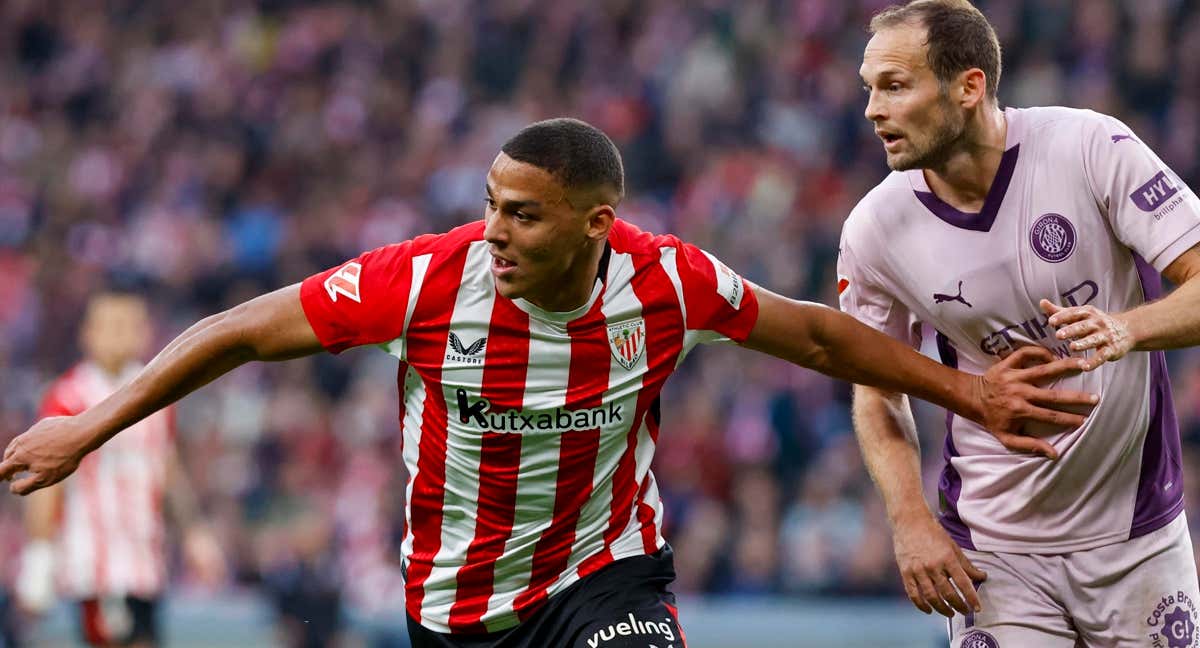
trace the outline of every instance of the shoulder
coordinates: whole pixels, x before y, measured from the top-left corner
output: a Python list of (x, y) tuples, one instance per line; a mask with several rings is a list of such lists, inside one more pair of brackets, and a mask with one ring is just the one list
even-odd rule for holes
[(1052, 141), (1064, 138), (1101, 138), (1108, 139), (1113, 136), (1131, 135), (1129, 129), (1119, 120), (1111, 116), (1093, 110), (1058, 106), (1047, 106), (1019, 109), (1009, 109), (1009, 113), (1020, 120), (1025, 135)]
[(474, 243), (483, 240), (484, 222), (479, 220), (455, 228), (445, 233), (420, 235), (411, 240), (411, 255), (416, 256), (431, 254), (438, 256), (450, 256), (457, 252), (461, 252)]
[(59, 376), (47, 387), (43, 397), (41, 416), (59, 415), (78, 412), (86, 409), (85, 386), (85, 365), (81, 363), (76, 365)]
[(616, 219), (609, 234), (609, 242), (614, 252), (633, 256), (650, 255), (656, 256), (660, 254), (663, 247), (677, 247), (682, 245), (682, 241), (674, 235), (660, 235), (644, 231), (626, 220)]
[(877, 236), (879, 228), (900, 219), (894, 218), (885, 219), (881, 217), (885, 213), (894, 215), (903, 210), (903, 205), (915, 202), (913, 190), (904, 172), (893, 172), (860, 199), (843, 223), (842, 242), (861, 245)]

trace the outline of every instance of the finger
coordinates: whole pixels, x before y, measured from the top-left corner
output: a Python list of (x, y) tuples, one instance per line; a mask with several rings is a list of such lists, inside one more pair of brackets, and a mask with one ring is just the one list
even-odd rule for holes
[(17, 474), (28, 469), (28, 464), (13, 457), (6, 457), (0, 464), (0, 480), (9, 481)]
[(1005, 448), (1015, 452), (1041, 455), (1053, 460), (1058, 459), (1058, 452), (1050, 443), (1041, 438), (1007, 433), (995, 435)]
[(1099, 399), (1097, 395), (1085, 392), (1032, 387), (1023, 395), (1029, 402), (1040, 405), (1053, 406), (1064, 406), (1068, 405), (1085, 406), (1095, 405)]
[(1085, 320), (1092, 316), (1092, 312), (1082, 307), (1065, 308), (1048, 318), (1048, 324), (1056, 328), (1060, 328), (1073, 323)]
[(944, 570), (930, 575), (938, 592), (943, 601), (951, 608), (951, 616), (955, 610), (964, 615), (971, 613), (973, 609), (970, 609), (960, 593), (951, 580), (947, 576)]
[(915, 577), (919, 591), (926, 603), (941, 615), (948, 617), (953, 617), (953, 611), (942, 599), (933, 583), (927, 574), (923, 572), (916, 572)]
[(1039, 345), (1028, 345), (1020, 348), (1001, 360), (1000, 364), (1010, 367), (1021, 368), (1052, 362), (1057, 357), (1047, 349)]
[(1064, 309), (1046, 299), (1041, 299), (1038, 304), (1046, 315), (1052, 315)]
[(919, 589), (915, 582), (915, 580), (911, 575), (905, 575), (902, 579), (906, 593), (910, 601), (921, 611), (926, 614), (932, 614), (932, 609), (925, 601), (924, 597), (920, 594)]
[[(1059, 378), (1077, 374), (1086, 370), (1087, 363), (1083, 359), (1077, 358), (1062, 358), (1027, 368), (1023, 369), (1017, 374), (1017, 378), (1023, 382), (1034, 384), (1046, 382)], [(1050, 350), (1045, 350), (1051, 356), (1055, 356)]]
[(981, 606), (975, 586), (963, 567), (971, 564), (960, 553), (958, 562), (952, 563), (947, 571), (954, 585), (961, 594), (965, 604), (964, 609), (959, 609), (964, 615), (980, 611)]
[(1086, 371), (1092, 371), (1098, 368), (1107, 362), (1109, 358), (1103, 352), (1095, 352), (1086, 358), (1085, 361)]
[(36, 474), (32, 474), (12, 483), (10, 487), (10, 492), (19, 495), (26, 495), (41, 488), (40, 481), (40, 475)]
[(1102, 330), (1101, 323), (1095, 320), (1089, 319), (1058, 329), (1054, 336), (1060, 340), (1076, 340), (1086, 335)]
[(1072, 351), (1081, 351), (1101, 347), (1112, 343), (1111, 336), (1107, 333), (1095, 333), (1083, 338), (1072, 341), (1069, 346)]
[(987, 573), (973, 564), (956, 544), (956, 549), (959, 556), (959, 563), (965, 571), (971, 581), (973, 586), (978, 583), (986, 581), (988, 577)]
[(1085, 422), (1087, 417), (1083, 415), (1035, 406), (1031, 406), (1026, 410), (1017, 412), (1018, 417), (1025, 420), (1047, 423), (1054, 425), (1075, 428), (1081, 427)]

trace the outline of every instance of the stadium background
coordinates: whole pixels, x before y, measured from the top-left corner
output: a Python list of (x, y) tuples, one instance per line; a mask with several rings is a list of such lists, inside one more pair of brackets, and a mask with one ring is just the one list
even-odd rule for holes
[[(347, 3), (221, 0), (198, 2), (6, 0), (0, 14), (0, 441), (26, 429), (46, 383), (77, 359), (75, 333), (86, 296), (114, 279), (148, 294), (158, 327), (156, 348), (199, 318), (378, 246), (479, 218), (484, 174), (500, 144), (526, 122), (551, 116), (576, 115), (608, 131), (624, 154), (630, 194), (618, 213), (649, 230), (674, 233), (713, 252), (748, 278), (784, 294), (835, 304), (834, 262), (841, 223), (857, 200), (886, 173), (880, 145), (864, 119), (858, 70), (868, 17), (887, 2), (830, 0), (366, 1)], [(667, 506), (667, 536), (676, 548), (684, 619), (694, 646), (938, 645), (939, 625), (911, 610), (898, 585), (886, 520), (857, 454), (848, 416), (848, 387), (752, 353), (703, 348), (686, 362), (665, 392), (663, 438), (655, 465)], [(336, 630), (345, 645), (355, 645), (400, 618), (398, 548), (404, 476), (398, 454), (394, 360), (372, 349), (242, 369), (188, 398), (179, 408), (183, 456), (230, 560), (232, 578), (218, 591), (203, 590), (177, 569), (166, 623), (172, 646), (281, 644), (284, 636)], [(1004, 45), (1003, 104), (1085, 106), (1121, 117), (1193, 187), (1200, 185), (1200, 15), (1192, 0), (980, 1)], [(1184, 441), (1191, 518), (1200, 522), (1200, 352), (1169, 353)], [(0, 582), (10, 583), (22, 541), (17, 498), (0, 496)], [(936, 411), (918, 409), (930, 494), (938, 467), (943, 429)], [(62, 609), (29, 630), (36, 645), (64, 645), (72, 625)]]

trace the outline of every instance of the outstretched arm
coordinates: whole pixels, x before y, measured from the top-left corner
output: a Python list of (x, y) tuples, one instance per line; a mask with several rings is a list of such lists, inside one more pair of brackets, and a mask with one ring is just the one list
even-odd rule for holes
[(822, 305), (788, 299), (761, 288), (754, 287), (760, 306), (758, 320), (744, 345), (843, 380), (896, 393), (906, 393), (944, 407), (985, 426), (1009, 449), (1056, 457), (1055, 449), (1043, 440), (1019, 434), (1022, 420), (1040, 421), (1062, 426), (1078, 427), (1085, 421), (1084, 415), (1052, 409), (1057, 406), (1095, 404), (1095, 396), (1087, 393), (1043, 389), (1036, 384), (1080, 371), (1084, 362), (1078, 358), (1055, 360), (1052, 353), (1040, 346), (1025, 347), (994, 366), (983, 376), (974, 376), (952, 369), (919, 354), (906, 345), (857, 321), (853, 317)]
[(20, 472), (31, 473), (11, 485), (12, 492), (23, 495), (58, 482), (74, 471), (82, 457), (122, 430), (237, 367), (252, 360), (283, 360), (313, 354), (323, 349), (302, 309), (299, 283), (261, 296), (194, 324), (159, 353), (136, 378), (97, 405), (76, 416), (45, 418), (10, 443), (0, 464), (0, 479), (11, 479)]
[(1089, 368), (1097, 367), (1107, 361), (1117, 360), (1131, 351), (1147, 351), (1187, 347), (1200, 345), (1200, 248), (1194, 246), (1166, 267), (1163, 274), (1178, 287), (1163, 299), (1143, 304), (1125, 313), (1109, 314), (1090, 305), (1064, 308), (1043, 299), (1040, 306), (1050, 316), (1049, 323), (1058, 328), (1057, 338), (1071, 341), (1070, 348), (1075, 351), (1095, 350), (1088, 360)]

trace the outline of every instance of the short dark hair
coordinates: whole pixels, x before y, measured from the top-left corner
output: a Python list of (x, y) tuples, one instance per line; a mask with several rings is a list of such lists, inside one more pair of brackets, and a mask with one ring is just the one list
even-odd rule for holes
[(501, 151), (512, 159), (536, 166), (549, 172), (569, 190), (590, 190), (606, 188), (615, 192), (614, 206), (624, 195), (623, 167), (620, 154), (614, 143), (599, 129), (581, 120), (569, 118), (555, 118), (534, 123), (522, 129), (502, 146)]
[(996, 99), (1001, 69), (1001, 48), (994, 29), (983, 14), (967, 0), (915, 0), (903, 5), (892, 5), (877, 13), (870, 22), (869, 30), (873, 34), (881, 30), (907, 23), (918, 24), (926, 28), (927, 60), (937, 79), (945, 86), (958, 74), (972, 68), (980, 68), (986, 76), (986, 93), (991, 99)]

